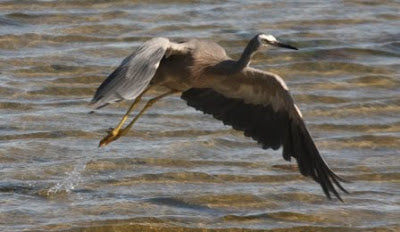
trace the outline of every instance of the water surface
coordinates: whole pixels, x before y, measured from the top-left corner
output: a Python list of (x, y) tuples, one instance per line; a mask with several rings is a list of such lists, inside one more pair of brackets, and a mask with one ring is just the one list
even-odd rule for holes
[[(400, 226), (400, 64), (400, 2), (392, 0), (302, 1), (151, 1), (55, 1), (11, 0), (0, 3), (0, 231), (11, 231), (231, 231), (400, 231)], [(90, 115), (88, 104), (97, 86), (138, 45), (151, 37), (160, 36), (176, 38), (191, 37), (206, 38), (220, 43), (232, 57), (237, 58), (250, 38), (260, 32), (270, 33), (301, 48), (297, 51), (274, 49), (255, 56), (252, 66), (277, 73), (283, 77), (302, 111), (316, 143), (332, 169), (353, 183), (344, 185), (352, 194), (343, 195), (344, 202), (326, 200), (319, 185), (299, 175), (295, 162), (290, 163), (283, 161), (280, 151), (263, 150), (253, 141), (209, 116), (190, 108), (177, 96), (165, 98), (140, 119), (130, 134), (105, 148), (97, 148), (98, 142), (105, 134), (107, 129), (116, 125), (130, 103), (116, 104)]]

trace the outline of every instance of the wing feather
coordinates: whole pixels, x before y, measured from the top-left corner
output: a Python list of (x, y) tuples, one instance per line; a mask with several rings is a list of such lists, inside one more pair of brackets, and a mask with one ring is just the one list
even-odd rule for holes
[(299, 170), (302, 175), (311, 177), (320, 184), (326, 196), (330, 199), (332, 192), (340, 201), (341, 198), (335, 187), (347, 192), (341, 185), (339, 181), (345, 181), (337, 176), (327, 165), (320, 154), (311, 137), (301, 116), (300, 112), (294, 104), (293, 100), (285, 84), (281, 78), (273, 74), (250, 68), (246, 68), (241, 73), (233, 75), (220, 83), (215, 85), (211, 88), (193, 88), (183, 92), (181, 97), (186, 101), (188, 105), (213, 116), (227, 125), (231, 125), (234, 129), (243, 131), (244, 135), (252, 138), (262, 145), (264, 149), (271, 148), (275, 150), (283, 146), (282, 153), (284, 159), (289, 161), (293, 156), (297, 161)]
[(139, 94), (145, 90), (156, 72), (161, 60), (164, 56), (170, 44), (169, 40), (165, 38), (153, 38), (139, 47), (130, 55), (123, 60), (119, 67), (116, 68), (104, 81), (98, 88), (91, 102), (94, 108), (99, 108), (111, 103), (127, 99), (135, 99)]

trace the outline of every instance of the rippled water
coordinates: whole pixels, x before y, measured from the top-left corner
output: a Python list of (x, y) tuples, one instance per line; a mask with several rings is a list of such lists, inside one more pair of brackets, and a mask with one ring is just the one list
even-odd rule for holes
[[(177, 1), (83, 1), (74, 0), (54, 1), (13, 0), (0, 3), (0, 231), (206, 231), (250, 231), (254, 230), (287, 231), (400, 231), (400, 59), (400, 2), (393, 0), (295, 1)], [(303, 113), (313, 137), (332, 169), (353, 183), (344, 185), (352, 194), (343, 195), (345, 202), (326, 200), (318, 184), (299, 175), (294, 162), (288, 163), (283, 160), (279, 151), (262, 150), (251, 140), (210, 117), (190, 108), (176, 95), (161, 101), (139, 120), (130, 134), (105, 148), (96, 148), (108, 128), (114, 126), (128, 107), (128, 103), (117, 104), (91, 114), (87, 104), (101, 81), (140, 43), (154, 36), (207, 38), (219, 42), (232, 57), (238, 57), (249, 39), (258, 32), (270, 33), (299, 47), (299, 51), (276, 49), (256, 55), (253, 66), (280, 74), (286, 81)]]

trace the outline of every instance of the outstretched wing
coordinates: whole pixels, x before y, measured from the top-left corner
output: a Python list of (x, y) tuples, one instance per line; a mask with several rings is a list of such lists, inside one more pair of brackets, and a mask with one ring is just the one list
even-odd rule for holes
[(244, 131), (245, 136), (251, 137), (263, 146), (264, 149), (271, 148), (275, 150), (282, 146), (283, 148), (283, 158), (289, 161), (292, 157), (296, 158), (300, 172), (305, 176), (311, 176), (314, 180), (320, 184), (326, 196), (330, 199), (332, 193), (341, 200), (340, 196), (335, 187), (335, 185), (343, 191), (347, 192), (338, 181), (345, 181), (339, 177), (329, 168), (316, 147), (305, 125), (300, 112), (293, 102), (293, 100), (285, 84), (279, 76), (251, 68), (245, 68), (242, 72), (228, 77), (223, 81), (209, 89), (192, 88), (183, 93), (181, 97), (186, 100), (188, 105), (211, 115), (237, 130)]
[(119, 67), (114, 70), (104, 81), (98, 88), (91, 102), (94, 108), (100, 108), (110, 103), (126, 99), (135, 99), (139, 94), (145, 90), (156, 72), (160, 62), (169, 47), (170, 41), (165, 38), (153, 38), (142, 45), (130, 55), (123, 60)]

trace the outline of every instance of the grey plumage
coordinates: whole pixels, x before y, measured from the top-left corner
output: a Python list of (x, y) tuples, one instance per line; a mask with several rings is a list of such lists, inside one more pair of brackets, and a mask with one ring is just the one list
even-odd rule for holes
[(188, 105), (211, 115), (238, 130), (243, 131), (245, 135), (252, 138), (262, 145), (264, 149), (268, 148), (277, 149), (282, 147), (282, 155), (285, 160), (296, 158), (301, 174), (311, 177), (320, 184), (327, 197), (331, 199), (331, 193), (341, 200), (336, 187), (346, 192), (339, 182), (344, 181), (331, 170), (321, 156), (310, 135), (302, 118), (301, 113), (295, 104), (284, 81), (277, 75), (249, 67), (253, 55), (260, 47), (272, 45), (292, 49), (296, 48), (278, 41), (271, 35), (259, 34), (250, 41), (239, 60), (235, 61), (225, 54), (225, 50), (217, 44), (210, 41), (193, 39), (182, 43), (175, 43), (163, 38), (152, 39), (140, 47), (133, 54), (126, 58), (118, 68), (101, 84), (92, 101), (95, 107), (100, 107), (106, 104), (125, 99), (134, 99), (148, 87), (162, 86), (174, 91), (182, 92), (181, 98), (187, 101)]
[(122, 61), (119, 67), (112, 72), (100, 86), (97, 90), (91, 102), (94, 108), (100, 108), (110, 103), (122, 100), (130, 100), (136, 98), (147, 87), (154, 75), (168, 47), (169, 40), (164, 38), (155, 38), (146, 42), (130, 55)]

